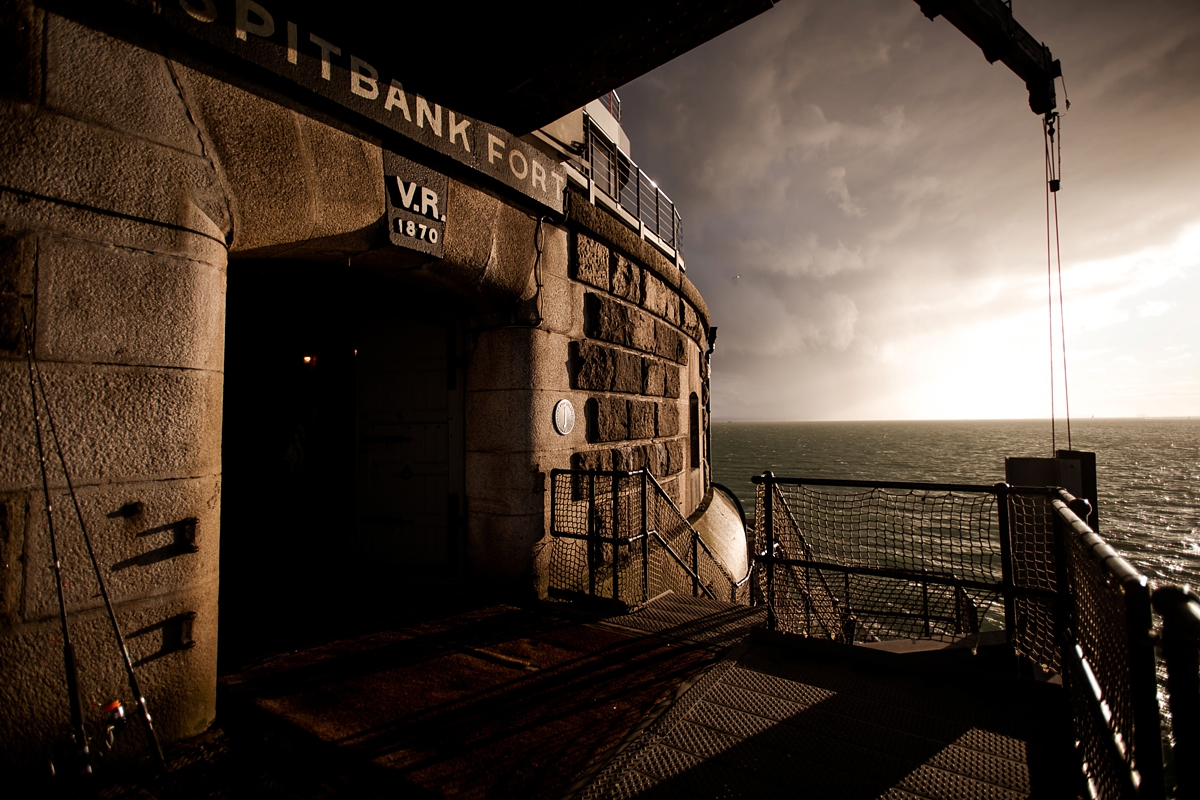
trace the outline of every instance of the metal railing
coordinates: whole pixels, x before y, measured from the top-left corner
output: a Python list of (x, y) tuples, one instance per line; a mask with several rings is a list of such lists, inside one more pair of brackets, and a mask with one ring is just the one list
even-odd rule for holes
[(585, 118), (585, 169), (595, 189), (610, 198), (634, 219), (642, 234), (650, 233), (662, 244), (678, 253), (682, 253), (682, 221), (673, 201), (627, 156), (619, 148), (590, 118)]
[(649, 471), (555, 470), (551, 472), (551, 534), (554, 540), (550, 561), (550, 591), (553, 596), (599, 598), (630, 606), (640, 605), (667, 591), (748, 605), (750, 572), (739, 580), (730, 574), (683, 515), (677, 506)]
[[(1081, 769), (1093, 798), (1162, 798), (1165, 791), (1155, 676), (1154, 643), (1148, 582), (1080, 519), (1087, 505), (1056, 488), (797, 479), (764, 474), (756, 478), (756, 592), (768, 605), (768, 627), (786, 632), (850, 643), (871, 639), (969, 635), (1002, 623), (992, 606), (1003, 607), (1002, 626), (1016, 654), (1061, 676), (1071, 704)], [(1185, 610), (1174, 615), (1177, 647), (1193, 660), (1179, 659), (1182, 690), (1194, 710), (1183, 712), (1193, 726), (1183, 739), (1200, 745), (1200, 701), (1196, 701), (1196, 648), (1200, 630), (1200, 604), (1189, 596)], [(1164, 594), (1159, 604), (1179, 603)]]
[(1178, 798), (1200, 798), (1200, 599), (1191, 588), (1166, 585), (1156, 589), (1152, 596), (1153, 607), (1161, 619), (1161, 651), (1166, 673), (1166, 709), (1169, 714), (1173, 774)]
[(612, 90), (597, 98), (601, 104), (612, 116), (619, 123), (621, 119), (621, 99), (616, 91)]
[(1093, 798), (1163, 797), (1165, 792), (1155, 668), (1151, 598), (1147, 578), (1136, 570), (1086, 525), (1070, 507), (1078, 502), (1062, 489), (1046, 491), (1055, 531), (1058, 561), (1057, 597), (1063, 681), (1069, 695), (1079, 754)]

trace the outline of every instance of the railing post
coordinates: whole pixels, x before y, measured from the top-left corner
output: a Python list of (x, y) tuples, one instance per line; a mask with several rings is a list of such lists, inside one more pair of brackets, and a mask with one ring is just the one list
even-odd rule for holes
[(642, 172), (640, 168), (635, 166), (633, 178), (636, 183), (635, 199), (636, 209), (636, 214), (639, 226), (642, 224), (642, 216), (641, 212), (642, 206)]
[(620, 560), (619, 556), (620, 540), (619, 491), (620, 473), (614, 472), (612, 478), (612, 560), (613, 600), (619, 602), (619, 582)]
[(698, 555), (699, 547), (697, 534), (693, 533), (691, 537), (693, 584), (693, 597), (700, 597), (700, 585), (698, 571)]
[(648, 486), (647, 471), (643, 468), (641, 480), (641, 513), (643, 576), (643, 603), (650, 600), (649, 588), (649, 538), (648, 515)]
[(997, 506), (1001, 559), (1002, 585), (1004, 608), (1006, 641), (1010, 646), (1014, 645), (1016, 618), (1016, 600), (1014, 590), (1014, 582), (1012, 556), (1012, 535), (1009, 510), (1009, 487), (1007, 483), (999, 482), (994, 485)]
[[(928, 581), (922, 581), (922, 594), (923, 620), (923, 635), (928, 638), (931, 634), (930, 623)], [(928, 570), (922, 568), (923, 573)]]
[(764, 488), (764, 518), (763, 523), (766, 527), (766, 552), (763, 557), (766, 563), (767, 573), (767, 613), (769, 630), (776, 630), (777, 624), (775, 612), (774, 579), (775, 530), (773, 523), (773, 472), (765, 471), (762, 475), (762, 484)]
[[(813, 613), (812, 590), (812, 579), (810, 566), (804, 566), (804, 583), (803, 590), (804, 594), (805, 620), (805, 636), (812, 637), (812, 627), (811, 625)], [(807, 550), (805, 552), (806, 560), (810, 559)]]
[(557, 480), (559, 473), (558, 469), (552, 469), (550, 475), (551, 497), (550, 520), (550, 530), (552, 534), (558, 530), (557, 525), (557, 494), (556, 490)]
[(1163, 768), (1161, 730), (1158, 704), (1150, 593), (1146, 576), (1138, 575), (1137, 579), (1122, 580), (1125, 595), (1130, 677), (1133, 706), (1134, 736), (1133, 748), (1134, 764), (1140, 775), (1139, 796), (1151, 798), (1165, 797), (1165, 778)]
[(1157, 588), (1153, 595), (1153, 605), (1163, 619), (1162, 650), (1166, 666), (1177, 789), (1177, 798), (1200, 798), (1200, 648), (1197, 638), (1200, 616), (1193, 604), (1196, 600), (1184, 589), (1170, 585)]
[[(1055, 599), (1053, 605), (1055, 632), (1060, 649), (1060, 660), (1064, 688), (1070, 689), (1070, 683), (1074, 676), (1070, 666), (1076, 659), (1073, 651), (1077, 627), (1074, 599), (1070, 583), (1070, 560), (1067, 538), (1068, 534), (1059, 514), (1051, 507), (1052, 529), (1055, 563)], [(1028, 668), (1028, 659), (1021, 659), (1019, 667)], [(1050, 504), (1050, 499), (1048, 494), (1046, 503)]]
[(596, 529), (595, 481), (596, 474), (594, 469), (588, 471), (588, 548), (589, 596), (595, 597), (596, 591), (596, 567), (597, 555), (596, 551), (598, 531)]

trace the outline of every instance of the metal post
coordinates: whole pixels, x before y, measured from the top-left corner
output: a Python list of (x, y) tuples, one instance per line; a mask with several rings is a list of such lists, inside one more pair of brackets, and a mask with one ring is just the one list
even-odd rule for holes
[(619, 601), (619, 584), (620, 558), (619, 554), (620, 542), (619, 508), (620, 504), (619, 497), (619, 485), (620, 477), (619, 473), (614, 472), (612, 478), (612, 547), (613, 601)]
[[(928, 586), (928, 581), (922, 581), (923, 618), (923, 635), (928, 638), (931, 634), (930, 625)], [(922, 572), (927, 572), (923, 567)]]
[(588, 471), (589, 484), (588, 501), (588, 552), (589, 584), (589, 596), (595, 597), (596, 592), (596, 538), (598, 533), (596, 529), (595, 484), (595, 469)]
[(1016, 601), (1014, 589), (1010, 516), (1009, 511), (1010, 494), (1008, 484), (1001, 482), (994, 485), (997, 504), (1001, 557), (1002, 587), (1004, 606), (1006, 641), (1010, 646), (1014, 644), (1014, 637), (1016, 629)]
[(1165, 796), (1165, 779), (1163, 770), (1160, 719), (1157, 698), (1157, 687), (1150, 594), (1147, 578), (1139, 574), (1136, 579), (1130, 578), (1122, 581), (1125, 595), (1130, 677), (1133, 709), (1134, 735), (1133, 750), (1134, 764), (1140, 775), (1139, 796), (1150, 798)]
[(698, 537), (694, 532), (691, 537), (692, 560), (693, 582), (693, 596), (698, 598), (700, 594), (698, 560)]
[(1153, 594), (1153, 604), (1163, 620), (1162, 650), (1167, 669), (1167, 683), (1173, 738), (1173, 748), (1178, 798), (1200, 798), (1200, 652), (1198, 646), (1197, 633), (1200, 629), (1200, 606), (1186, 590), (1170, 585), (1158, 588)]
[[(805, 635), (811, 637), (812, 633), (811, 621), (812, 619), (812, 593), (811, 572), (810, 567), (805, 566), (804, 571), (805, 580), (804, 581), (805, 619)], [(805, 550), (806, 559), (809, 558), (809, 553)]]
[(635, 173), (633, 177), (636, 183), (635, 198), (637, 221), (638, 219), (639, 227), (642, 223), (642, 217), (641, 212), (642, 204), (641, 200), (642, 196), (642, 182), (641, 177), (642, 173), (640, 167), (635, 169)]
[(647, 602), (650, 598), (649, 589), (649, 536), (647, 503), (648, 499), (648, 486), (647, 471), (643, 468), (641, 483), (641, 525), (642, 533), (643, 587), (643, 602)]
[[(1067, 545), (1067, 532), (1058, 513), (1052, 513), (1055, 566), (1055, 588), (1056, 592), (1053, 610), (1056, 640), (1060, 649), (1060, 659), (1064, 688), (1070, 689), (1070, 683), (1073, 678), (1073, 671), (1070, 665), (1075, 661), (1074, 643), (1077, 624), (1070, 579), (1069, 549)], [(1028, 659), (1023, 658), (1017, 663), (1023, 677), (1031, 676)]]
[(773, 523), (773, 482), (774, 474), (770, 471), (765, 471), (762, 476), (762, 483), (765, 492), (764, 503), (764, 522), (767, 532), (766, 542), (767, 548), (763, 557), (766, 563), (767, 573), (767, 607), (768, 629), (776, 631), (777, 623), (775, 612), (774, 579), (775, 530)]

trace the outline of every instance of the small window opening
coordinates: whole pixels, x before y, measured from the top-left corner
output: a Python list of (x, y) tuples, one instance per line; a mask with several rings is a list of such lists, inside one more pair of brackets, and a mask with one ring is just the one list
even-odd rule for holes
[(691, 393), (689, 399), (689, 424), (690, 464), (691, 468), (699, 468), (701, 464), (700, 443), (700, 426), (699, 403), (696, 393)]

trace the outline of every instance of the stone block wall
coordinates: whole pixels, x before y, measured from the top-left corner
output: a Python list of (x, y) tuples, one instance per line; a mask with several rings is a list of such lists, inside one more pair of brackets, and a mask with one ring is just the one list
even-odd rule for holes
[(573, 454), (572, 467), (584, 469), (639, 469), (647, 466), (686, 510), (700, 500), (691, 478), (687, 405), (690, 393), (700, 389), (706, 330), (696, 306), (647, 263), (636, 260), (590, 231), (577, 231), (573, 236), (573, 276), (582, 286), (584, 338), (571, 344), (572, 387), (587, 394), (584, 410), (588, 447)]
[[(214, 716), (215, 692), (225, 288), (229, 202), (171, 62), (29, 6), (14, 2), (0, 16), (6, 43), (0, 88), (0, 525), (0, 731), (0, 768), (41, 771), (47, 742), (63, 740), (68, 717), (60, 626), (23, 331), (26, 320), (75, 495), (159, 730), (167, 741), (203, 731)], [(89, 724), (95, 724), (100, 706), (116, 698), (130, 699), (121, 658), (107, 619), (43, 408), (42, 431), (72, 642), (79, 656), (81, 688)], [(126, 746), (140, 751), (141, 733), (126, 737)]]

